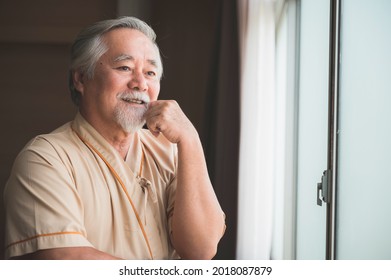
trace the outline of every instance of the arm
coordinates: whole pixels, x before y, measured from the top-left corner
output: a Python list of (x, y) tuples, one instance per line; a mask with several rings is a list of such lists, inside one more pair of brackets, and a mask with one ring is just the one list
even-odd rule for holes
[(211, 259), (216, 253), (218, 243), (222, 235), (224, 228), (224, 217), (210, 181), (201, 143), (195, 128), (181, 110), (175, 101), (157, 101), (151, 103), (146, 116), (148, 127), (155, 135), (161, 133), (170, 141), (177, 144), (178, 148), (178, 162), (177, 185), (174, 210), (172, 218), (172, 241), (175, 248), (179, 255), (185, 259)]
[(14, 166), (4, 192), (6, 225), (5, 237), (7, 242), (5, 256), (9, 258), (15, 257), (19, 259), (47, 259), (66, 258), (70, 259), (87, 258), (95, 258), (92, 244), (86, 238), (87, 234), (83, 223), (83, 204), (72, 179), (52, 144), (42, 138), (37, 138), (20, 153), (15, 161)]
[(22, 260), (111, 260), (120, 259), (105, 253), (97, 250), (91, 247), (68, 247), (66, 248), (60, 248), (40, 250), (33, 253), (28, 254), (13, 258), (15, 259)]

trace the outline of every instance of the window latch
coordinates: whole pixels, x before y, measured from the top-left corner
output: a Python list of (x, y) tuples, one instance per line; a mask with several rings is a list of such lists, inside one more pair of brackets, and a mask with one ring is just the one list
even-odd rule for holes
[(331, 187), (330, 189), (331, 179), (330, 181), (331, 176), (330, 175), (331, 171), (329, 170), (325, 170), (321, 178), (321, 182), (317, 184), (317, 205), (322, 206), (322, 201), (326, 203), (330, 203), (330, 193)]

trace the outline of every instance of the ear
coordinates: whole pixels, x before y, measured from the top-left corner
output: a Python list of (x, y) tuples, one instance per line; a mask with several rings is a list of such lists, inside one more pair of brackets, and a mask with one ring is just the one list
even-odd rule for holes
[(79, 71), (74, 71), (72, 74), (73, 81), (75, 89), (83, 95), (84, 91), (84, 75)]

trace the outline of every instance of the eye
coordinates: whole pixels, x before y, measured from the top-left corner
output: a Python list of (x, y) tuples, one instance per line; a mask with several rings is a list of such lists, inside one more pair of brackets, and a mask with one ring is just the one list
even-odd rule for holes
[(153, 71), (148, 71), (146, 72), (147, 76), (154, 77), (156, 76), (156, 73)]
[(130, 67), (126, 66), (121, 66), (116, 68), (119, 70), (122, 71), (129, 71), (132, 69)]

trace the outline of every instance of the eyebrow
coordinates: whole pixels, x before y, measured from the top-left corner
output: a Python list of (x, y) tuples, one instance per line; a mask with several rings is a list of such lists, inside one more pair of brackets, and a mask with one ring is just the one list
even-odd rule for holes
[[(126, 54), (120, 54), (119, 56), (115, 57), (113, 61), (116, 62), (120, 62), (126, 60), (134, 61), (135, 60), (133, 56)], [(147, 59), (148, 63), (152, 65), (153, 66), (158, 68), (158, 64), (156, 60), (151, 59)]]
[(133, 62), (134, 58), (132, 56), (125, 54), (120, 54), (120, 55), (114, 58), (113, 61), (116, 62), (117, 62), (125, 60), (132, 60)]

